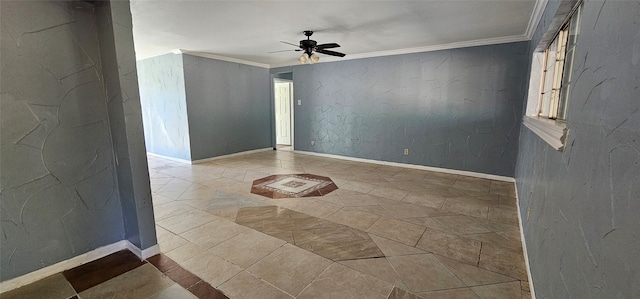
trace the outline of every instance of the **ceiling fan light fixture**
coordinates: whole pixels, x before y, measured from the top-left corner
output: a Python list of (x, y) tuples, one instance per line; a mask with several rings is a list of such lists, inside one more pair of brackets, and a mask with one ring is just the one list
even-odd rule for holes
[(313, 53), (313, 55), (312, 53), (310, 57), (310, 61), (313, 65), (313, 63), (317, 63), (320, 59), (320, 58), (317, 54)]
[(308, 58), (306, 53), (303, 53), (298, 59), (300, 63), (305, 64), (307, 62)]

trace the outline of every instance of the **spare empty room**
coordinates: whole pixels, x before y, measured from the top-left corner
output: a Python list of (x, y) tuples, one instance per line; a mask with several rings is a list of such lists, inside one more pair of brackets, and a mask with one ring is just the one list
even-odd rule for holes
[(569, 0), (421, 1), (0, 1), (0, 122), (0, 217), (2, 233), (0, 252), (0, 298), (633, 298), (640, 297), (639, 219), (640, 203), (640, 3), (634, 1)]

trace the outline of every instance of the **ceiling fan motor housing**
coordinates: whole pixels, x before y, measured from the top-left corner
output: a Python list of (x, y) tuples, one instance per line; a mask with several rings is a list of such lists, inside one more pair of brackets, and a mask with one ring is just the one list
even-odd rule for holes
[(300, 48), (302, 48), (306, 54), (311, 55), (312, 52), (315, 48), (317, 44), (317, 42), (313, 40), (307, 39), (309, 40), (301, 40), (300, 43)]

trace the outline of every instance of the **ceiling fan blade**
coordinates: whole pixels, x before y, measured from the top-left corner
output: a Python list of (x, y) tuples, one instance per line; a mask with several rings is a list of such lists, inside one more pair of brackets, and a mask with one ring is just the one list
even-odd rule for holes
[(318, 50), (334, 48), (340, 47), (340, 45), (336, 43), (328, 43), (324, 44), (316, 45), (316, 49)]
[(321, 53), (327, 55), (342, 57), (344, 57), (346, 54), (338, 52), (327, 50), (320, 50), (322, 49), (318, 50), (315, 52)]
[(283, 41), (279, 41), (282, 43), (283, 43), (297, 47), (300, 47), (300, 45), (295, 44)]
[(294, 51), (303, 51), (300, 49), (293, 49), (289, 50), (284, 50), (274, 51), (266, 52), (270, 54), (271, 53), (287, 52)]

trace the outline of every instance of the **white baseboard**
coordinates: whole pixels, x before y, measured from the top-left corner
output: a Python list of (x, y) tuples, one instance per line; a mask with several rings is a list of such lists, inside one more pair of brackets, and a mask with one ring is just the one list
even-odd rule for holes
[(127, 249), (133, 253), (137, 256), (142, 260), (144, 260), (160, 253), (160, 248), (158, 244), (157, 244), (146, 249), (142, 250), (127, 240), (126, 241)]
[(317, 156), (359, 162), (375, 164), (421, 170), (468, 176), (507, 182), (515, 182), (515, 178), (511, 177), (503, 176), (458, 170), (442, 168), (411, 164), (375, 160), (351, 157), (329, 154), (311, 152), (294, 150), (295, 153)]
[(130, 251), (143, 260), (160, 253), (160, 249), (157, 244), (149, 248), (142, 250), (127, 240), (123, 240), (101, 247), (95, 249), (91, 251), (74, 257), (20, 276), (6, 281), (0, 282), (0, 294), (32, 283), (55, 274), (62, 272), (93, 261), (125, 249)]
[(197, 160), (192, 161), (189, 163), (194, 164), (204, 163), (206, 162), (215, 160), (228, 158), (238, 156), (256, 153), (260, 152), (269, 151), (273, 150), (273, 148), (265, 148), (261, 149), (251, 150), (247, 151), (230, 154), (219, 156), (208, 158)]
[(149, 152), (147, 152), (147, 155), (150, 156), (161, 158), (187, 164), (192, 164), (192, 161), (184, 159), (177, 158), (163, 155)]
[(518, 217), (520, 234), (523, 251), (523, 254), (525, 262), (527, 273), (530, 291), (531, 297), (532, 299), (536, 299), (533, 283), (529, 260), (528, 255), (523, 228), (523, 223), (521, 213), (520, 204), (517, 187), (517, 184), (514, 184), (515, 188), (517, 208)]

